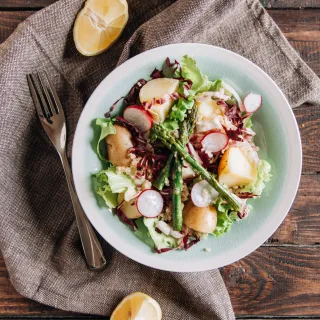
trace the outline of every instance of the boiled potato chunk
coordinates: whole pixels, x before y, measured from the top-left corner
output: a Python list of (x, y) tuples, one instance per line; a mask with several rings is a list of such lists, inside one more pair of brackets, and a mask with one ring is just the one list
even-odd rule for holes
[(116, 134), (108, 135), (106, 138), (108, 157), (112, 164), (116, 166), (124, 166), (126, 167), (130, 165), (131, 161), (129, 154), (129, 149), (133, 147), (132, 138), (130, 131), (123, 127), (115, 124)]
[(219, 164), (218, 171), (218, 176), (219, 182), (228, 186), (228, 187), (239, 186), (247, 184), (256, 180), (257, 174), (256, 164), (248, 160), (240, 149), (235, 147), (233, 147), (226, 150), (221, 159)]
[[(164, 98), (166, 95), (171, 94), (178, 91), (179, 85), (179, 80), (168, 78), (158, 78), (152, 80), (148, 82), (141, 88), (139, 96), (141, 102), (151, 102), (155, 98), (157, 99)], [(153, 118), (156, 123), (162, 123), (165, 119), (170, 111), (173, 104), (174, 100), (167, 96), (166, 101), (162, 104), (154, 104), (149, 110)]]
[(138, 218), (142, 216), (139, 212), (136, 205), (135, 204), (136, 198), (133, 199), (129, 201), (124, 201), (124, 197), (123, 193), (120, 193), (118, 196), (118, 204), (119, 206), (122, 202), (121, 209), (124, 214), (125, 214), (128, 219), (134, 219)]
[(192, 200), (189, 200), (183, 210), (183, 223), (189, 228), (199, 232), (206, 233), (211, 233), (215, 230), (217, 222), (217, 212), (214, 206), (202, 207), (198, 207), (193, 204)]
[(217, 101), (213, 100), (209, 97), (208, 99), (197, 101), (196, 104), (198, 108), (198, 112), (200, 116), (205, 119), (210, 119), (216, 114), (217, 110), (221, 110), (221, 108), (218, 104), (217, 106)]

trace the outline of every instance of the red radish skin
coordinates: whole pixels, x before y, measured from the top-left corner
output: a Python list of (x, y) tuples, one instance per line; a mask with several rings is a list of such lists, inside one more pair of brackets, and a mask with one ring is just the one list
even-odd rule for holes
[(144, 133), (150, 130), (152, 126), (153, 122), (153, 119), (149, 111), (145, 110), (142, 106), (134, 105), (132, 106), (128, 106), (124, 111), (123, 116), (125, 120), (126, 120), (136, 127), (140, 132)]
[(259, 109), (261, 107), (262, 103), (262, 96), (251, 92), (244, 98), (244, 107), (247, 113), (252, 113)]
[(162, 211), (163, 207), (163, 199), (161, 195), (158, 191), (151, 189), (146, 189), (140, 193), (136, 202), (137, 208), (140, 214), (145, 217), (148, 218), (154, 218), (158, 216)]
[(201, 141), (202, 151), (209, 153), (216, 153), (224, 149), (227, 145), (229, 140), (228, 136), (224, 133), (220, 132), (212, 132), (207, 134), (206, 134), (202, 140)]

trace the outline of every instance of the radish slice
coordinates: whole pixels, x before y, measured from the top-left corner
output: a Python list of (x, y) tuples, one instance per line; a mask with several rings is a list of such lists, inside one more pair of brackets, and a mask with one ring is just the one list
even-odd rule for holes
[(127, 107), (124, 111), (123, 116), (125, 120), (126, 120), (136, 127), (137, 129), (143, 133), (146, 132), (151, 129), (153, 123), (153, 119), (150, 113), (141, 106), (135, 105)]
[(202, 166), (203, 162), (196, 151), (193, 146), (189, 141), (187, 144), (188, 151)]
[(195, 206), (200, 207), (206, 207), (212, 203), (213, 199), (217, 198), (220, 194), (211, 186), (209, 184), (206, 180), (203, 180), (198, 182), (192, 187), (191, 194), (191, 198)]
[(161, 195), (158, 191), (150, 189), (147, 189), (140, 193), (136, 202), (137, 208), (141, 215), (148, 218), (152, 218), (156, 217), (161, 213), (163, 206), (163, 199)]
[(244, 98), (244, 105), (245, 109), (248, 113), (252, 113), (259, 109), (261, 107), (262, 103), (262, 96), (251, 92)]
[(225, 148), (227, 144), (229, 139), (227, 135), (221, 132), (211, 132), (204, 136), (204, 137), (201, 142), (202, 148), (203, 151), (211, 153), (215, 153), (220, 151)]

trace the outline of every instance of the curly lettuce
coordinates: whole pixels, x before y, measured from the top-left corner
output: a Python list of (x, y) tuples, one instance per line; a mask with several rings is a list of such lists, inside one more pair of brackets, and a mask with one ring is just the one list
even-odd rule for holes
[(207, 76), (202, 74), (196, 63), (195, 59), (186, 55), (184, 55), (181, 60), (182, 71), (181, 74), (183, 78), (188, 79), (192, 81), (192, 88), (191, 88), (194, 93), (206, 91), (209, 91), (212, 84), (213, 83), (209, 80)]
[(154, 243), (155, 249), (160, 250), (166, 248), (176, 248), (178, 245), (178, 240), (168, 235), (168, 236), (162, 233), (158, 233), (156, 230), (156, 223), (160, 220), (157, 218), (144, 218), (143, 220), (144, 224), (148, 230), (148, 232), (150, 236)]
[(117, 173), (115, 167), (112, 167), (108, 169), (103, 171), (108, 178), (108, 182), (111, 190), (114, 193), (124, 193), (124, 197), (125, 201), (128, 201), (137, 195), (136, 187), (133, 181), (130, 177), (123, 173)]
[(117, 173), (115, 167), (111, 167), (106, 170), (102, 170), (96, 174), (92, 176), (94, 189), (97, 195), (99, 195), (104, 201), (108, 207), (113, 208), (117, 207), (117, 193), (124, 193), (124, 199), (127, 201), (131, 200), (137, 193), (135, 183), (125, 174), (121, 173)]
[(171, 130), (175, 130), (179, 128), (179, 122), (184, 120), (187, 116), (188, 109), (189, 110), (193, 108), (194, 102), (193, 98), (190, 96), (188, 99), (180, 98), (177, 102), (172, 108), (168, 116), (161, 126), (163, 126), (167, 129)]
[(271, 181), (270, 180), (272, 176), (271, 171), (271, 165), (265, 160), (260, 160), (259, 163), (257, 170), (257, 179), (253, 182), (245, 186), (239, 191), (242, 192), (249, 192), (259, 196), (263, 193), (262, 192), (265, 187), (265, 182)]
[(231, 210), (231, 208), (230, 204), (225, 203), (225, 202), (222, 198), (218, 198), (215, 205), (216, 206), (217, 214), (217, 224), (216, 228), (213, 232), (214, 235), (218, 237), (226, 233), (230, 230), (232, 224), (239, 219), (237, 213), (237, 212)]
[(109, 184), (108, 177), (105, 172), (108, 170), (103, 170), (98, 173), (93, 175), (92, 176), (93, 187), (94, 189), (96, 194), (101, 197), (105, 204), (110, 208), (115, 208), (117, 205), (117, 194), (113, 193)]
[(111, 119), (109, 118), (97, 118), (96, 121), (96, 125), (101, 128), (101, 131), (99, 139), (97, 143), (96, 151), (100, 159), (104, 161), (107, 161), (103, 155), (103, 149), (102, 151), (103, 144), (100, 143), (108, 136), (108, 135), (117, 133), (116, 132), (116, 130)]

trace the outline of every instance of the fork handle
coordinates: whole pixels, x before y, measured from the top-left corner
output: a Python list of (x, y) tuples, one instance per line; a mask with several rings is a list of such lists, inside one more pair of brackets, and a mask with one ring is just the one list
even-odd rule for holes
[(88, 219), (83, 210), (78, 197), (75, 191), (71, 170), (67, 159), (66, 152), (61, 152), (60, 156), (64, 170), (71, 198), (78, 228), (84, 252), (87, 263), (90, 270), (96, 271), (100, 271), (106, 267), (106, 259), (103, 253), (101, 246), (93, 229)]

